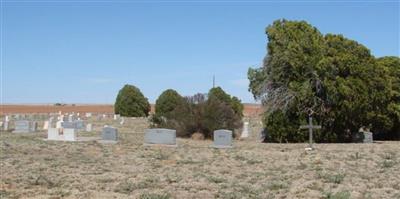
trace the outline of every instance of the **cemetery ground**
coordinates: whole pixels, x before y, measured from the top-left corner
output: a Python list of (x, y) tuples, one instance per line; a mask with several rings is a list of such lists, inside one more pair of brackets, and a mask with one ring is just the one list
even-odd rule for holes
[(144, 131), (148, 126), (147, 119), (128, 119), (123, 127), (111, 119), (104, 121), (93, 121), (95, 131), (90, 133), (80, 131), (79, 136), (100, 136), (101, 127), (107, 123), (119, 128), (119, 142), (115, 144), (102, 144), (95, 141), (81, 142), (44, 141), (46, 132), (19, 134), (1, 131), (0, 154), (1, 167), (0, 198), (374, 198), (400, 198), (400, 142), (379, 142), (372, 144), (315, 144), (317, 150), (305, 152), (306, 144), (271, 144), (259, 143), (256, 138), (256, 125), (250, 125), (252, 136), (246, 140), (234, 140), (234, 149), (211, 149), (212, 140), (194, 140), (177, 138), (178, 147), (143, 146)]

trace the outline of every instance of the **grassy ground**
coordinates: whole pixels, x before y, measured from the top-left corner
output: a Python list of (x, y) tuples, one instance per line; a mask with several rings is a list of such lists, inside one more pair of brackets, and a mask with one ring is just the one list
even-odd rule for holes
[[(0, 198), (373, 198), (400, 198), (400, 142), (386, 142), (371, 144), (316, 144), (317, 150), (312, 152), (305, 152), (306, 144), (261, 144), (252, 139), (239, 141), (235, 139), (234, 148), (221, 150), (210, 148), (211, 141), (196, 141), (188, 139), (178, 139), (178, 147), (143, 147), (143, 132), (147, 125), (144, 119), (127, 120), (124, 128), (113, 121), (93, 121), (97, 131), (105, 124), (111, 124), (120, 128), (120, 142), (116, 144), (100, 144), (94, 141), (88, 142), (65, 142), (43, 141), (47, 133), (16, 134), (1, 132), (0, 148), (1, 173), (0, 186)], [(81, 136), (99, 136), (99, 133), (82, 133)]]

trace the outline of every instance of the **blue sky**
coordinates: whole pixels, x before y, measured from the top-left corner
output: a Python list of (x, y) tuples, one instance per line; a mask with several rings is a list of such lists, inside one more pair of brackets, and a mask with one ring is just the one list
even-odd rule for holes
[(199, 92), (206, 93), (212, 85), (212, 76), (216, 75), (216, 84), (231, 94), (239, 97), (244, 102), (255, 102), (248, 90), (247, 71), (249, 67), (259, 67), (266, 53), (267, 40), (264, 29), (276, 19), (305, 20), (315, 26), (324, 34), (331, 33), (342, 34), (348, 38), (356, 40), (369, 48), (376, 57), (388, 55), (399, 56), (399, 1), (370, 1), (366, 2), (352, 1), (348, 2), (304, 1), (267, 2), (253, 1), (248, 2), (222, 1), (193, 1), (189, 2), (175, 1), (87, 1), (8, 1), (3, 0), (1, 9), (2, 19), (2, 103), (113, 103), (119, 89), (125, 84), (133, 84), (140, 88), (152, 103), (164, 89), (173, 88), (183, 95), (192, 95)]

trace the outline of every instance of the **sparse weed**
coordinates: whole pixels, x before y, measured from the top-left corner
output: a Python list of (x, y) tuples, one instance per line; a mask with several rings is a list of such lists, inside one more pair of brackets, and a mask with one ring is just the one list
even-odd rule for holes
[(287, 183), (286, 183), (282, 181), (274, 181), (270, 183), (267, 186), (268, 189), (274, 191), (282, 189), (284, 189), (288, 188), (288, 187)]
[(178, 159), (177, 164), (195, 164), (199, 162), (197, 162), (192, 160), (192, 158), (187, 158), (189, 159), (179, 160)]
[(226, 181), (224, 178), (213, 176), (208, 176), (206, 177), (209, 182), (215, 183), (217, 184), (222, 183)]
[(170, 194), (163, 194), (147, 193), (143, 193), (145, 194), (141, 194), (139, 198), (140, 199), (169, 199), (171, 198)]
[(126, 180), (118, 184), (114, 191), (115, 192), (121, 193), (128, 194), (134, 191), (134, 190), (141, 189), (150, 188), (154, 188), (158, 182), (158, 179), (154, 178), (146, 178), (146, 179), (137, 183), (134, 183), (128, 180)]
[(160, 150), (159, 150), (154, 154), (153, 158), (154, 156), (154, 159), (161, 160), (166, 160), (170, 157), (168, 155), (164, 153)]
[(114, 188), (114, 192), (122, 193), (125, 194), (129, 194), (135, 190), (135, 184), (132, 182), (128, 181), (124, 181), (120, 183), (119, 183), (115, 189)]
[(355, 153), (350, 155), (350, 159), (354, 160), (358, 160), (361, 159), (361, 154), (358, 152)]
[(247, 159), (247, 164), (249, 164), (250, 165), (263, 163), (263, 161), (259, 160), (249, 159), (248, 161)]
[(343, 181), (345, 177), (345, 174), (344, 173), (330, 174), (321, 172), (317, 172), (317, 176), (322, 179), (326, 182), (330, 183), (341, 184)]
[(384, 169), (390, 168), (394, 166), (395, 164), (396, 166), (396, 162), (392, 160), (384, 159), (381, 164), (381, 167)]
[(301, 170), (303, 170), (307, 168), (307, 164), (303, 163), (304, 162), (299, 162), (299, 165), (296, 166), (296, 169)]
[(339, 192), (333, 193), (331, 192), (325, 193), (323, 198), (328, 199), (349, 199), (351, 195), (349, 191), (341, 191)]

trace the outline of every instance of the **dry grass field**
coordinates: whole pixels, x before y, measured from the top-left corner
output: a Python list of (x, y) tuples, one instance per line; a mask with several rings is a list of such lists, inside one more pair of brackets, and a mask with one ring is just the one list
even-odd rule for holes
[(120, 142), (116, 144), (101, 144), (95, 141), (85, 142), (67, 142), (45, 141), (46, 133), (15, 134), (1, 131), (0, 152), (1, 167), (0, 198), (140, 198), (144, 199), (181, 198), (292, 198), (400, 198), (400, 142), (383, 142), (371, 144), (316, 144), (317, 151), (305, 152), (306, 144), (268, 144), (258, 143), (254, 137), (247, 140), (235, 140), (233, 149), (211, 149), (212, 140), (198, 141), (187, 139), (178, 139), (178, 147), (153, 147), (143, 146), (143, 133), (148, 124), (145, 119), (130, 119), (123, 128), (114, 121), (94, 121), (96, 133), (83, 133), (79, 136), (100, 136), (99, 130), (103, 124), (112, 124), (120, 129)]

